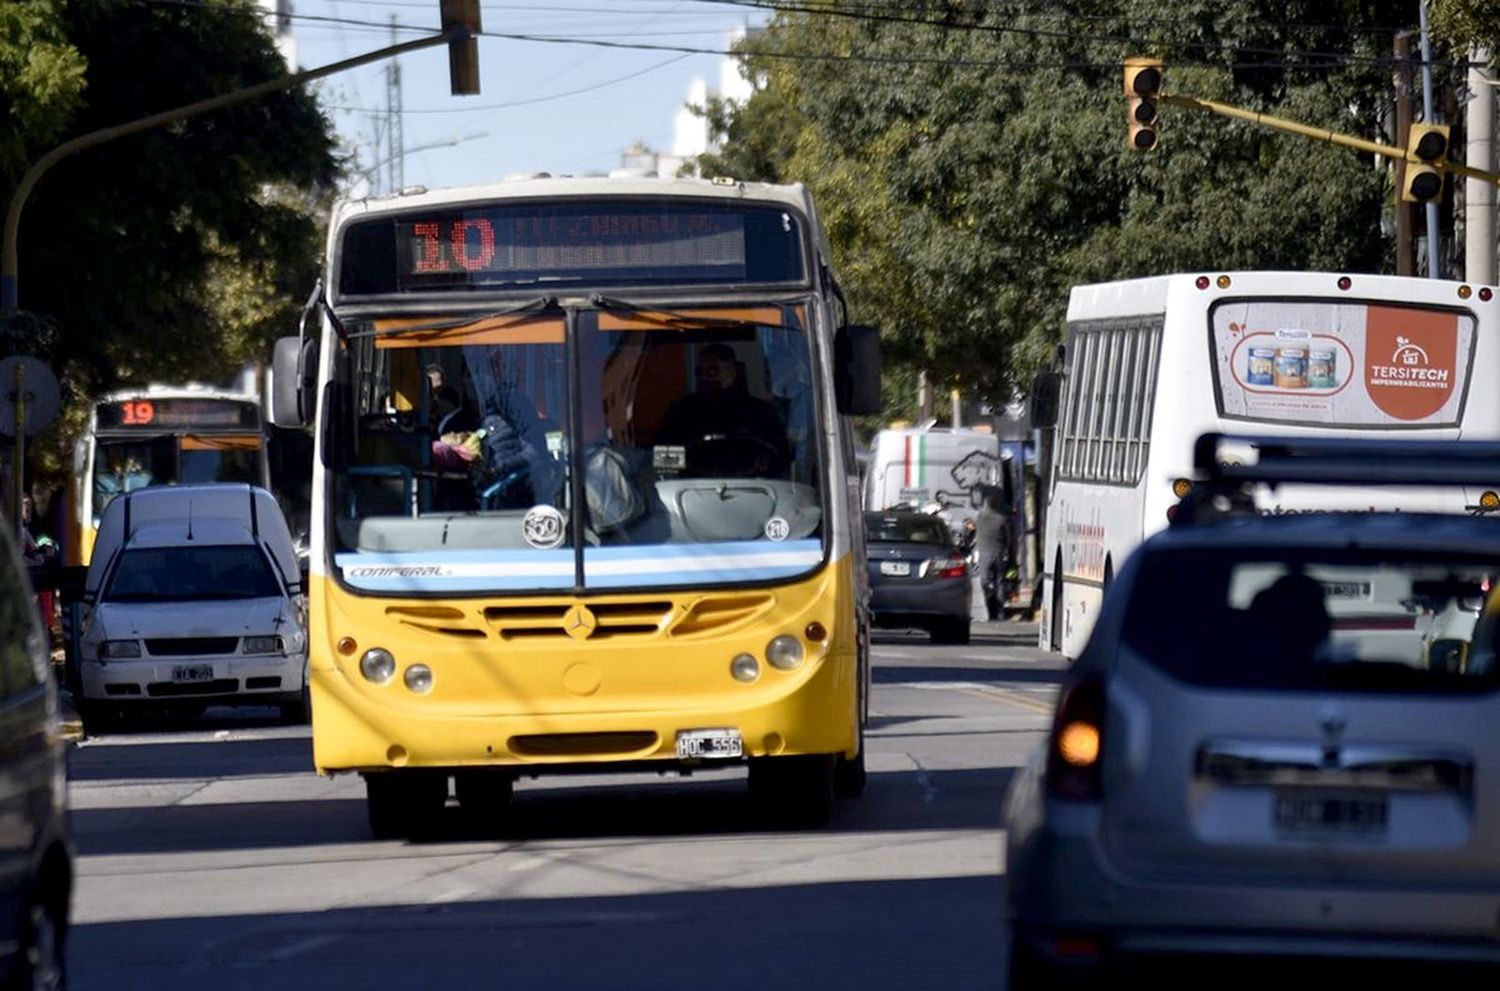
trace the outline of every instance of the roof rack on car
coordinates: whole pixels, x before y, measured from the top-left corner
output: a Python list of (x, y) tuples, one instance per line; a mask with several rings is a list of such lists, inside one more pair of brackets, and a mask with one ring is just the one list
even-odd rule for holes
[[(1485, 441), (1441, 441), (1248, 435), (1212, 432), (1201, 435), (1194, 446), (1195, 481), (1192, 489), (1174, 509), (1173, 525), (1191, 524), (1231, 514), (1256, 512), (1253, 491), (1257, 485), (1272, 488), (1284, 483), (1365, 486), (1481, 486), (1493, 489), (1500, 486), (1500, 443)], [(1254, 449), (1253, 460), (1244, 457), (1248, 449)], [(1471, 507), (1486, 512), (1489, 506)]]
[[(1210, 487), (1239, 488), (1247, 484), (1273, 485), (1284, 483), (1371, 485), (1466, 485), (1494, 486), (1500, 483), (1500, 442), (1476, 441), (1445, 441), (1273, 436), (1204, 433), (1195, 444), (1194, 465), (1201, 481)], [(1253, 465), (1234, 460), (1223, 452), (1225, 446), (1256, 448), (1257, 457)]]

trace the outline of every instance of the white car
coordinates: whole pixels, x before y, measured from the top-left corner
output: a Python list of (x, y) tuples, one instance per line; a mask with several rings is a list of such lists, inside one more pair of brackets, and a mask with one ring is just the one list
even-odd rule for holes
[[(1484, 620), (1473, 623), (1475, 600), (1500, 572), (1500, 530), (1493, 519), (1409, 512), (1313, 513), (1277, 517), (1221, 510), (1221, 515), (1185, 513), (1131, 556), (1115, 578), (1087, 644), (1060, 693), (1050, 739), (1013, 784), (1006, 803), (1007, 891), (1012, 989), (1121, 983), (1137, 968), (1211, 959), (1223, 974), (1242, 976), (1237, 960), (1390, 964), (1452, 965), (1488, 970), (1484, 983), (1448, 982), (1451, 987), (1500, 987), (1500, 666), (1495, 662), (1500, 596), (1491, 590)], [(1435, 444), (1409, 477), (1470, 481), (1494, 473), (1500, 445)], [(1284, 467), (1299, 482), (1364, 448), (1344, 440), (1337, 451), (1306, 443), (1307, 455)], [(1394, 484), (1391, 456), (1377, 451), (1369, 477)]]
[(288, 719), (302, 721), (307, 715), (305, 600), (295, 550), (282, 513), (268, 491), (242, 483), (141, 489), (111, 501), (102, 520), (84, 591), (86, 612), (80, 644), (79, 692), (75, 702), (85, 724), (107, 721), (123, 712), (151, 709), (196, 714), (209, 705), (276, 705)]

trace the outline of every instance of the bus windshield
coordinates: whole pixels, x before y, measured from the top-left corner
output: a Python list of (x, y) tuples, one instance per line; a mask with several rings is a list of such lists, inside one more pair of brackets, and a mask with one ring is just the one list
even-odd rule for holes
[(96, 522), (115, 495), (152, 485), (222, 482), (261, 483), (259, 470), (261, 446), (258, 436), (169, 435), (148, 437), (102, 438), (98, 439), (93, 471), (93, 511)]
[(1448, 427), (1459, 425), (1465, 404), (1477, 324), (1471, 313), (1446, 308), (1339, 301), (1259, 298), (1222, 301), (1211, 310), (1210, 320), (1220, 412), (1229, 418), (1347, 428)]
[(677, 312), (588, 310), (573, 313), (575, 347), (570, 348), (565, 316), (533, 316), (444, 334), (381, 323), (356, 329), (350, 372), (347, 443), (334, 461), (335, 558), (347, 583), (374, 591), (469, 591), (686, 586), (779, 578), (804, 572), (822, 561), (822, 497), (813, 394), (812, 356), (800, 306), (758, 306)]

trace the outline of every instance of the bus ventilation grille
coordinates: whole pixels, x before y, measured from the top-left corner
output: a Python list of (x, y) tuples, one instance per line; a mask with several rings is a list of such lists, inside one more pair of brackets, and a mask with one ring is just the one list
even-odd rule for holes
[(484, 618), (489, 627), (504, 641), (540, 638), (605, 639), (627, 636), (650, 636), (660, 632), (672, 615), (673, 607), (671, 601), (610, 602), (579, 602), (542, 605), (494, 606), (484, 609)]

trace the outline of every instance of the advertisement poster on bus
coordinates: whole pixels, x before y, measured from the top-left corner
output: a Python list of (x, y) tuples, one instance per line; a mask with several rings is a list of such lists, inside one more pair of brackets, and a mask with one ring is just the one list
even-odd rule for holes
[(1212, 311), (1211, 324), (1219, 402), (1223, 416), (1267, 421), (1347, 427), (1440, 427), (1457, 425), (1466, 398), (1476, 326), (1473, 316), (1455, 311), (1390, 305), (1260, 300), (1221, 304)]

